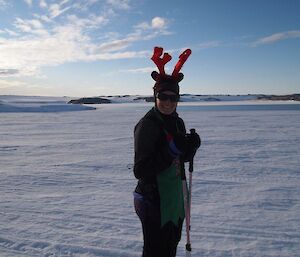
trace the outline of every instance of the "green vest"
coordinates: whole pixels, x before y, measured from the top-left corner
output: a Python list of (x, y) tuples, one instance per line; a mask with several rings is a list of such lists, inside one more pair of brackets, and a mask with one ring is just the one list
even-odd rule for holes
[(162, 172), (158, 176), (157, 174), (157, 179), (158, 189), (160, 197), (161, 223), (162, 228), (167, 222), (172, 221), (177, 227), (179, 219), (183, 220), (185, 216), (183, 195), (182, 182), (180, 173), (180, 169), (177, 164), (173, 163), (170, 167)]

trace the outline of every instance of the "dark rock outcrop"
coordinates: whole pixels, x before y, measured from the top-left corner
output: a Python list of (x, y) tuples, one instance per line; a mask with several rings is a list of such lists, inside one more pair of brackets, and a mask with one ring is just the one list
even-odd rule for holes
[(154, 102), (154, 96), (151, 96), (147, 97), (138, 97), (134, 99), (134, 101), (145, 100), (147, 102)]
[(300, 101), (300, 94), (292, 94), (288, 95), (262, 95), (258, 96), (258, 99), (261, 100), (272, 100), (276, 101), (280, 100), (285, 101), (287, 100)]
[(74, 104), (106, 104), (111, 103), (111, 101), (105, 98), (95, 97), (85, 97), (87, 98), (82, 98), (71, 100), (67, 103)]

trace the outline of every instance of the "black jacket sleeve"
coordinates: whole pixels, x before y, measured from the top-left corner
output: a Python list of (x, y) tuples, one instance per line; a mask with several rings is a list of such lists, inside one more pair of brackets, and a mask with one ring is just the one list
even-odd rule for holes
[(154, 121), (149, 119), (143, 118), (136, 126), (134, 132), (134, 146), (135, 150), (134, 163), (134, 174), (137, 179), (142, 179), (146, 181), (150, 181), (155, 179), (155, 175), (169, 167), (173, 161), (173, 157), (169, 154), (168, 147), (163, 130)]

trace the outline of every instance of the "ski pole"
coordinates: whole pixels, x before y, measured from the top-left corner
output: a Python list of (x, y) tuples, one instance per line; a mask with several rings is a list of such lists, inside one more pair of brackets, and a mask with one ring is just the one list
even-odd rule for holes
[[(186, 251), (189, 252), (193, 251), (192, 250), (191, 245), (190, 235), (191, 225), (191, 204), (192, 180), (192, 173), (191, 169), (192, 165), (192, 160), (190, 160), (189, 165), (189, 179), (188, 194), (187, 208), (186, 225), (186, 230), (187, 236)], [(190, 256), (188, 253), (187, 254), (187, 256)]]
[[(189, 209), (189, 201), (188, 196), (189, 198), (188, 188), (186, 179), (185, 172), (184, 160), (182, 158), (180, 161), (180, 167), (182, 184), (183, 198), (184, 207), (185, 217), (186, 229), (187, 239), (187, 243), (189, 240), (189, 235), (188, 237), (189, 232), (189, 228), (188, 222), (189, 222), (188, 218), (189, 214), (188, 207)], [(186, 244), (186, 249), (190, 249), (187, 246), (191, 244), (189, 243)]]
[[(188, 204), (187, 208), (186, 225), (187, 238), (186, 249), (186, 256), (189, 257), (192, 250), (191, 245), (190, 235), (191, 225), (191, 207), (192, 189), (192, 182), (193, 164), (193, 157), (191, 157), (191, 159), (189, 161), (189, 177), (188, 196)], [(190, 133), (192, 134), (196, 134), (195, 129), (190, 129)]]

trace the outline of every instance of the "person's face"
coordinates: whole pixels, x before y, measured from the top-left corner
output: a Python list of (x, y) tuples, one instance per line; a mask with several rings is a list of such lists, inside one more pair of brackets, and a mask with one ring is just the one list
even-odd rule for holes
[(163, 114), (168, 115), (172, 114), (176, 109), (177, 105), (179, 98), (178, 100), (177, 94), (171, 91), (164, 91), (162, 92), (157, 94), (156, 97), (156, 102), (158, 110)]

